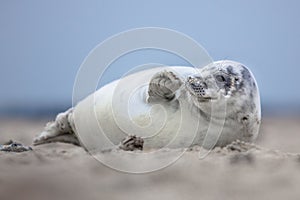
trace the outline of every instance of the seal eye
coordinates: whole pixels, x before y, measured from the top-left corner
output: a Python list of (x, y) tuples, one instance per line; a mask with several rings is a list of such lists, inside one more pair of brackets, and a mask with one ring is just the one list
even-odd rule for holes
[(225, 82), (226, 80), (224, 76), (222, 75), (216, 75), (216, 77), (215, 77), (217, 81), (221, 82)]

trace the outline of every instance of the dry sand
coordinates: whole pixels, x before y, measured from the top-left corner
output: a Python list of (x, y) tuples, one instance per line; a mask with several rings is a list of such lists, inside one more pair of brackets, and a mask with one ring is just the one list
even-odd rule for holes
[[(260, 134), (255, 146), (246, 146), (246, 151), (239, 152), (236, 148), (217, 148), (203, 160), (199, 160), (197, 148), (187, 152), (174, 164), (164, 169), (152, 173), (136, 175), (118, 172), (103, 165), (93, 158), (81, 148), (73, 145), (57, 143), (34, 147), (34, 151), (19, 153), (0, 152), (0, 200), (15, 199), (33, 200), (54, 199), (90, 200), (99, 199), (222, 199), (300, 199), (300, 157), (297, 152), (300, 152), (300, 118), (268, 118), (263, 120)], [(27, 145), (31, 145), (33, 136), (41, 131), (47, 121), (41, 120), (16, 120), (0, 119), (0, 143), (13, 139)], [(237, 144), (233, 147), (241, 148), (244, 146)]]

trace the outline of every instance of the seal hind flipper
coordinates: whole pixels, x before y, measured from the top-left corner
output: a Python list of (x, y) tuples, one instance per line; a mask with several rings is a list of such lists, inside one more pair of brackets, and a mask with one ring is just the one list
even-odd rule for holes
[(80, 143), (77, 137), (74, 132), (74, 126), (72, 126), (73, 122), (72, 113), (73, 115), (73, 107), (65, 112), (58, 114), (54, 122), (49, 122), (44, 129), (44, 131), (35, 138), (34, 137), (33, 145), (37, 145), (49, 143), (54, 142), (59, 142), (70, 143), (76, 145), (80, 145)]
[(72, 134), (66, 133), (64, 134), (58, 135), (51, 137), (41, 137), (35, 138), (34, 143), (35, 146), (43, 144), (51, 143), (55, 142), (59, 142), (70, 143), (75, 145), (80, 146), (78, 139), (75, 134)]

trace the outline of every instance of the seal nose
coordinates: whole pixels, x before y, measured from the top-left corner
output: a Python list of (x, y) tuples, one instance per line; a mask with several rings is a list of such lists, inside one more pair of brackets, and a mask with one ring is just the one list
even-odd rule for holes
[(191, 83), (191, 86), (194, 88), (201, 87), (201, 83), (200, 80), (196, 80), (196, 81)]
[(196, 81), (191, 83), (191, 87), (194, 89), (207, 89), (207, 84), (205, 82), (198, 80)]
[(207, 85), (204, 80), (200, 77), (189, 77), (188, 81), (191, 89), (199, 96), (205, 96), (205, 89), (207, 89)]
[(188, 77), (188, 81), (190, 85), (193, 89), (198, 89), (202, 88), (203, 89), (207, 89), (207, 84), (205, 82), (202, 78), (203, 77), (198, 77), (199, 76), (195, 77)]

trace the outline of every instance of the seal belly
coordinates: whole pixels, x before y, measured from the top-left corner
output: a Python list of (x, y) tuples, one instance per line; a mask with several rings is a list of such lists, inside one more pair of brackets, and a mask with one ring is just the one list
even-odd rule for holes
[[(128, 91), (124, 90), (116, 90), (118, 86), (118, 80), (103, 87), (78, 104), (75, 108), (74, 116), (77, 133), (84, 146), (96, 149), (101, 147), (105, 148), (109, 148), (120, 143), (127, 135), (135, 135), (144, 138), (144, 148), (156, 148), (167, 147), (171, 148), (180, 147), (187, 147), (192, 144), (199, 133), (200, 118), (194, 116), (190, 110), (190, 105), (185, 101), (149, 104), (146, 102), (147, 92), (147, 87), (139, 87), (135, 92), (131, 93), (129, 101), (127, 97)], [(178, 108), (174, 104), (179, 104)]]

